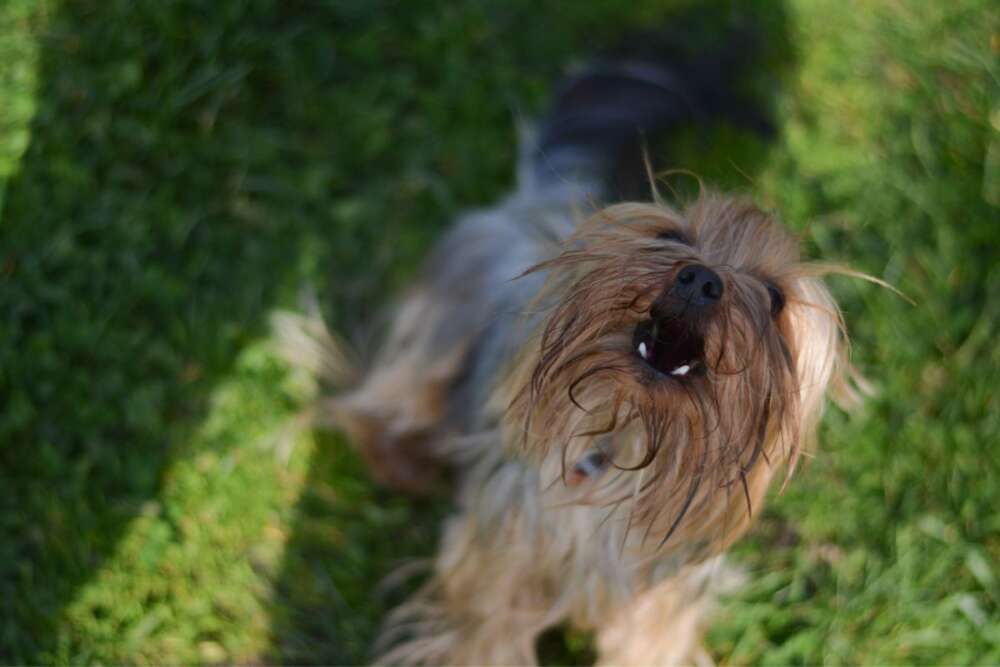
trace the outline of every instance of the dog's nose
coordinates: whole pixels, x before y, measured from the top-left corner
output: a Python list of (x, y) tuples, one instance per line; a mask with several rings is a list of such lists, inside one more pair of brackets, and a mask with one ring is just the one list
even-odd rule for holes
[(723, 283), (720, 277), (712, 270), (702, 265), (693, 264), (685, 267), (677, 274), (675, 290), (678, 296), (691, 304), (705, 306), (714, 304), (720, 300), (723, 292)]

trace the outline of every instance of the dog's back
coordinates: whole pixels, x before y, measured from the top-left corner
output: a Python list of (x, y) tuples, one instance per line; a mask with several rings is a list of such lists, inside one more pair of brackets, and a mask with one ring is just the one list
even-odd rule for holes
[[(317, 406), (317, 422), (345, 430), (381, 482), (404, 489), (418, 490), (434, 477), (430, 472), (438, 462), (462, 463), (470, 456), (451, 447), (454, 438), (492, 428), (497, 417), (487, 407), (494, 384), (535, 327), (537, 317), (531, 311), (545, 306), (534, 302), (544, 281), (544, 271), (524, 275), (529, 268), (553, 256), (582, 220), (604, 204), (648, 189), (649, 177), (640, 149), (643, 141), (683, 123), (722, 115), (759, 127), (764, 124), (727, 93), (726, 70), (735, 67), (736, 46), (716, 54), (687, 58), (674, 53), (612, 58), (594, 63), (562, 84), (534, 139), (525, 140), (519, 167), (518, 189), (499, 205), (464, 215), (432, 250), (410, 292), (403, 298), (371, 368), (358, 376), (342, 367), (344, 357), (331, 342), (316, 349), (333, 358), (309, 364), (325, 370), (338, 391)], [(280, 321), (282, 330), (318, 328), (285, 315)], [(301, 345), (302, 335), (285, 336)], [(301, 350), (291, 354), (301, 360)]]

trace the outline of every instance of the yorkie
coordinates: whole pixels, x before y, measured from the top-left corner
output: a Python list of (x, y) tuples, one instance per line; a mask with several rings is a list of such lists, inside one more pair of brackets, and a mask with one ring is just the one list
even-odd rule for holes
[(375, 479), (403, 490), (419, 490), (441, 465), (454, 470), (459, 510), (447, 521), (429, 581), (391, 616), (381, 640), (383, 662), (405, 664), (534, 664), (536, 640), (545, 629), (564, 622), (593, 632), (600, 664), (666, 665), (707, 660), (699, 641), (721, 570), (721, 554), (746, 531), (777, 471), (790, 472), (813, 440), (828, 391), (845, 406), (859, 398), (840, 311), (819, 277), (838, 268), (801, 260), (798, 241), (769, 214), (744, 198), (704, 192), (690, 205), (674, 209), (654, 193), (652, 203), (613, 203), (616, 166), (635, 151), (638, 137), (733, 108), (712, 68), (652, 57), (598, 63), (567, 81), (522, 159), (517, 190), (500, 204), (465, 216), (440, 241), (398, 309), (374, 362), (362, 373), (352, 372), (342, 346), (315, 320), (284, 314), (276, 322), (292, 358), (311, 367), (336, 389), (313, 408), (316, 424), (342, 430), (370, 465)]

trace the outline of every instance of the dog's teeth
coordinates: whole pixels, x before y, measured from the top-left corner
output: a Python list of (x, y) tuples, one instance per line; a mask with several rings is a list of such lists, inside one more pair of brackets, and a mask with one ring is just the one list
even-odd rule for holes
[(644, 342), (640, 342), (638, 346), (638, 351), (640, 355), (643, 359), (648, 359), (648, 355), (647, 348), (646, 344)]
[(672, 371), (671, 370), (671, 375), (680, 376), (686, 375), (690, 369), (689, 365), (685, 364), (676, 368)]

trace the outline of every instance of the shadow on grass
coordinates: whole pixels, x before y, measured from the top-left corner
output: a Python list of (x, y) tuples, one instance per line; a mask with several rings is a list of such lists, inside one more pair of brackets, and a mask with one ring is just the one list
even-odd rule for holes
[[(0, 661), (16, 663), (107, 661), (80, 630), (59, 624), (67, 606), (113, 552), (132, 520), (160, 495), (166, 473), (206, 414), (208, 398), (248, 341), (265, 334), (266, 315), (278, 304), (290, 304), (300, 286), (329, 275), (321, 289), (330, 319), (346, 328), (369, 317), (384, 295), (399, 287), (437, 231), (461, 208), (494, 200), (512, 183), (515, 150), (511, 111), (515, 101), (537, 109), (549, 81), (570, 56), (610, 42), (633, 24), (661, 22), (664, 2), (649, 0), (624, 17), (618, 0), (595, 0), (567, 15), (564, 3), (521, 1), (501, 4), (329, 3), (223, 0), (211, 3), (113, 0), (55, 5), (40, 31), (39, 89), (30, 145), (5, 192), (0, 260), (0, 403), (0, 479), (5, 491), (0, 500)], [(440, 510), (372, 489), (353, 456), (328, 442), (315, 453), (273, 603), (274, 660), (309, 663), (362, 661), (388, 599), (373, 597), (372, 589), (400, 558), (428, 553)], [(774, 59), (789, 58), (781, 5), (760, 11)], [(312, 527), (330, 521), (346, 538), (331, 546)], [(742, 170), (751, 172), (767, 150), (751, 139)], [(700, 155), (705, 139), (696, 131), (681, 142)], [(707, 161), (689, 162), (678, 160), (716, 179)], [(738, 3), (719, 3), (720, 15), (739, 14)], [(322, 489), (337, 491), (331, 506)], [(776, 84), (764, 76), (761, 91)]]
[[(30, 144), (4, 194), (0, 300), (0, 395), (4, 409), (0, 424), (0, 479), (5, 491), (0, 502), (0, 661), (15, 663), (114, 661), (106, 652), (124, 630), (107, 621), (107, 608), (90, 608), (87, 630), (65, 623), (66, 608), (114, 551), (131, 522), (162, 494), (164, 476), (204, 420), (208, 399), (249, 340), (265, 334), (266, 315), (319, 275), (333, 276), (322, 288), (334, 322), (364, 321), (375, 303), (407, 274), (412, 258), (457, 207), (489, 198), (507, 182), (514, 149), (507, 136), (483, 138), (476, 128), (508, 120), (509, 110), (489, 95), (498, 82), (432, 76), (454, 37), (466, 34), (461, 61), (473, 64), (485, 47), (466, 27), (490, 23), (482, 8), (413, 9), (383, 2), (352, 6), (304, 2), (223, 0), (211, 3), (114, 0), (104, 3), (52, 3), (38, 20), (39, 83)], [(508, 87), (530, 100), (532, 81), (526, 76)], [(537, 52), (559, 47), (556, 40), (538, 43)], [(425, 35), (410, 39), (414, 26), (423, 21)], [(94, 632), (101, 634), (104, 648), (94, 648)]]
[[(132, 519), (160, 493), (164, 474), (202, 420), (212, 388), (226, 375), (243, 344), (263, 334), (267, 312), (308, 278), (310, 268), (334, 262), (342, 276), (370, 275), (371, 255), (394, 258), (405, 252), (378, 253), (388, 217), (334, 209), (335, 196), (364, 190), (352, 170), (360, 165), (379, 170), (379, 147), (360, 145), (330, 118), (339, 76), (328, 37), (311, 28), (319, 17), (332, 27), (336, 19), (283, 2), (164, 3), (121, 1), (56, 5), (40, 30), (38, 109), (31, 127), (31, 143), (6, 191), (3, 214), (0, 350), (2, 525), (0, 552), (0, 662), (27, 663), (94, 659), (84, 633), (58, 625), (66, 606), (112, 552)], [(358, 295), (376, 292), (367, 277), (337, 284), (340, 313), (368, 310)], [(334, 150), (358, 161), (335, 159)]]

